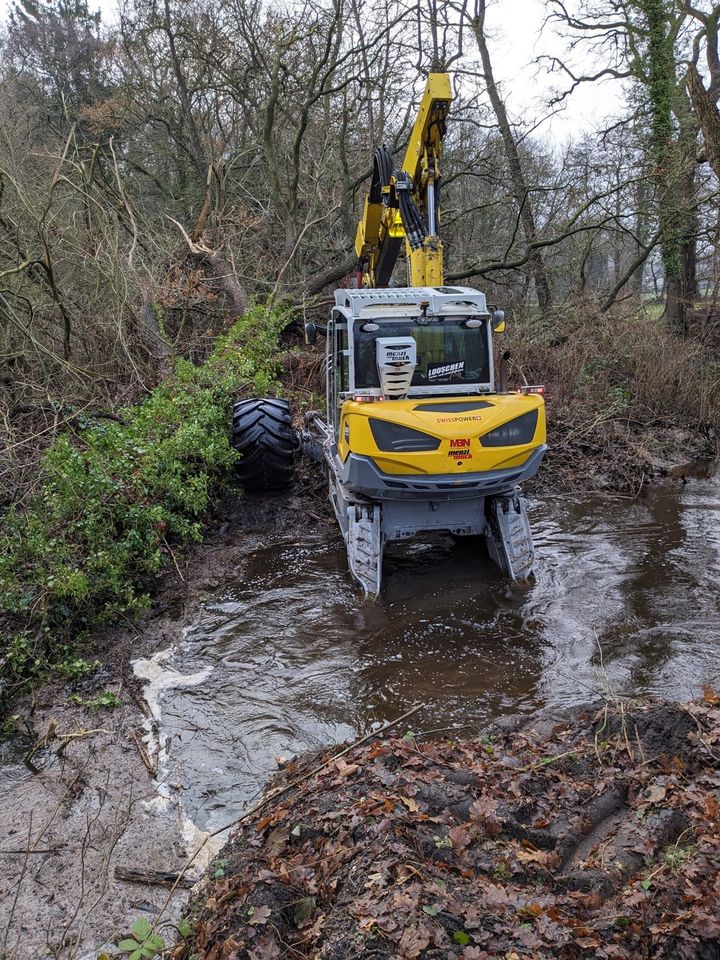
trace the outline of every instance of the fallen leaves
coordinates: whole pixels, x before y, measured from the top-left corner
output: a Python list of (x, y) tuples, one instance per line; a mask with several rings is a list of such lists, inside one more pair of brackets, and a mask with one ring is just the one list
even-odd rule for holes
[[(422, 742), (416, 737), (375, 742), (333, 761), (239, 832), (223, 853), (223, 878), (210, 882), (193, 938), (172, 953), (175, 960), (273, 960), (284, 956), (392, 960), (420, 960), (429, 956), (460, 960), (586, 960), (621, 960), (657, 954), (674, 937), (694, 944), (720, 940), (720, 919), (716, 905), (720, 887), (720, 776), (707, 745), (720, 742), (720, 696), (709, 692), (688, 707), (653, 705), (614, 717), (608, 710), (590, 712), (573, 721), (546, 725), (544, 735), (497, 734), (489, 756), (485, 740), (462, 743)], [(275, 778), (276, 787), (317, 766), (317, 757), (295, 759)], [(605, 809), (603, 799), (622, 787), (621, 800)], [(696, 734), (687, 735), (689, 717)]]
[(500, 835), (502, 831), (502, 823), (498, 815), (498, 804), (495, 798), (486, 794), (483, 794), (471, 804), (469, 814), (471, 820), (481, 826), (486, 836), (493, 837)]

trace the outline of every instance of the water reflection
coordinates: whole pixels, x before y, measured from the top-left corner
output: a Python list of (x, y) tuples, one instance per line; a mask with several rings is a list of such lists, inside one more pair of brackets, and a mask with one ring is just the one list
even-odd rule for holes
[(625, 694), (657, 693), (682, 699), (719, 680), (717, 623), (720, 612), (720, 491), (714, 481), (698, 481), (677, 490), (656, 490), (640, 501), (596, 498), (574, 503), (558, 496), (533, 503), (531, 512), (539, 556), (536, 584), (525, 591), (501, 578), (477, 542), (441, 538), (431, 544), (414, 544), (387, 557), (385, 596), (376, 604), (361, 601), (346, 573), (344, 551), (338, 542), (269, 547), (253, 556), (244, 579), (225, 584), (188, 631), (174, 665), (185, 673), (209, 664), (214, 668), (205, 686), (168, 694), (162, 718), (190, 816), (201, 826), (214, 827), (230, 818), (261, 786), (275, 766), (274, 757), (357, 735), (422, 701), (428, 708), (412, 722), (425, 729), (465, 726), (470, 733), (497, 715), (586, 700), (608, 685)]

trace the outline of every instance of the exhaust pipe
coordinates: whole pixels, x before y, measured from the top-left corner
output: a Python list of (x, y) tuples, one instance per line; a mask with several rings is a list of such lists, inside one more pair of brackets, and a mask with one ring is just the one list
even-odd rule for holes
[(499, 371), (498, 393), (502, 394), (506, 394), (508, 391), (507, 387), (509, 364), (512, 358), (512, 354), (508, 349), (502, 353)]

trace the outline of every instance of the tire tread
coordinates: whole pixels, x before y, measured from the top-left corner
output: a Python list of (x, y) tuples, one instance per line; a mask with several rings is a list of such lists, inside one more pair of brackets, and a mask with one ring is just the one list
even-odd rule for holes
[(294, 460), (296, 441), (288, 401), (272, 398), (238, 400), (234, 405), (232, 443), (241, 456), (236, 466), (236, 476), (245, 489), (261, 491), (285, 489), (292, 483), (294, 472)]

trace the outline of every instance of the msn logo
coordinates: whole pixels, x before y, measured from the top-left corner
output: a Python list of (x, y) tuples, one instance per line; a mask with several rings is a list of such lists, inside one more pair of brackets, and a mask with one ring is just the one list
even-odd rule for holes
[(458, 438), (450, 440), (450, 448), (469, 448), (471, 443), (470, 438)]

